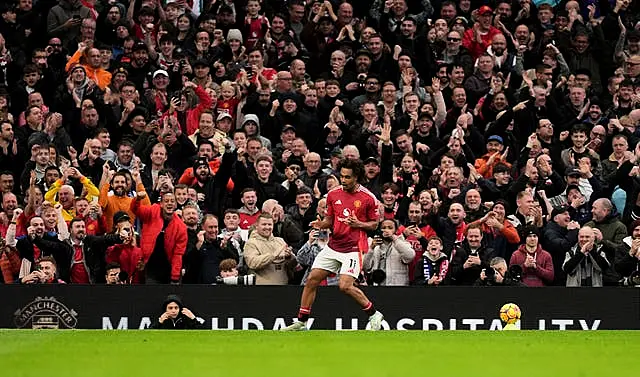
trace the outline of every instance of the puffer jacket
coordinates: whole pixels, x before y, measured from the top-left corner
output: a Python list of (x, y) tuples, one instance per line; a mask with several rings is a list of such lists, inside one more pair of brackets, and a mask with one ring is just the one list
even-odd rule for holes
[(257, 231), (253, 231), (250, 236), (244, 247), (244, 258), (247, 266), (256, 276), (256, 285), (286, 285), (297, 263), (295, 257), (283, 258), (279, 253), (288, 246), (282, 238), (271, 235), (267, 238), (259, 235)]
[(383, 244), (375, 246), (370, 252), (364, 255), (363, 266), (364, 271), (369, 272), (380, 269), (386, 272), (386, 279), (379, 285), (390, 286), (409, 286), (409, 265), (413, 260), (415, 256), (415, 252), (410, 243), (405, 240), (403, 236), (400, 236), (391, 242), (383, 242)]

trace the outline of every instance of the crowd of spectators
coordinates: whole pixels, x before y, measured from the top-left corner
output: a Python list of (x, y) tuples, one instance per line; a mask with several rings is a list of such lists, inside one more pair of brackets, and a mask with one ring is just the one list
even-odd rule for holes
[[(604, 286), (625, 284), (640, 268), (640, 14), (637, 1), (479, 0), (107, 0), (21, 0), (0, 3), (0, 236), (0, 281), (5, 284), (214, 284), (221, 279), (251, 273), (257, 284), (303, 284), (315, 257), (327, 242), (328, 232), (310, 228), (309, 222), (327, 215), (326, 192), (340, 184), (340, 159), (361, 159), (363, 166), (362, 184), (379, 198), (380, 225), (364, 252), (362, 284), (435, 286), (444, 285)], [(335, 285), (338, 277), (330, 276), (324, 284)]]

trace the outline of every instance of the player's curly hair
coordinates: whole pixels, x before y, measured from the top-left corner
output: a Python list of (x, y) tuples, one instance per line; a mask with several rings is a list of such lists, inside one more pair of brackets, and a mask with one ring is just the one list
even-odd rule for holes
[(343, 168), (352, 170), (353, 174), (356, 178), (358, 183), (363, 182), (364, 178), (364, 166), (361, 160), (351, 159), (342, 159), (338, 165), (338, 171)]

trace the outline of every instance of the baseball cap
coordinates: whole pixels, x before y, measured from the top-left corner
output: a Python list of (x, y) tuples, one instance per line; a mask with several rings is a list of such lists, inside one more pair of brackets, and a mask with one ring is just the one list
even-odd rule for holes
[(372, 55), (370, 51), (365, 49), (361, 49), (357, 51), (355, 55), (355, 58), (357, 58), (362, 55), (369, 57), (371, 59), (372, 59)]
[(496, 141), (500, 143), (500, 144), (504, 144), (503, 138), (501, 136), (497, 135), (491, 135), (487, 140), (487, 142), (494, 141)]
[(524, 237), (525, 238), (529, 236), (530, 235), (534, 235), (539, 236), (539, 231), (536, 226), (528, 225), (524, 227), (522, 233)]
[(565, 176), (581, 176), (581, 173), (577, 168), (573, 167), (568, 167), (565, 171)]
[(124, 221), (130, 221), (131, 219), (127, 212), (123, 211), (117, 211), (113, 216), (113, 223), (116, 224), (117, 224)]
[(166, 70), (160, 69), (159, 69), (154, 72), (152, 77), (155, 78), (159, 75), (163, 75), (167, 77), (169, 76)]
[(193, 62), (192, 66), (194, 67), (201, 66), (209, 66), (209, 62), (207, 60), (203, 59), (197, 59)]
[(429, 113), (425, 111), (426, 112), (421, 112), (419, 115), (419, 119), (421, 119), (425, 118), (433, 122), (434, 121), (433, 117)]
[[(569, 209), (570, 208), (566, 205), (561, 205), (563, 206), (554, 207), (554, 208), (551, 213), (551, 219), (560, 214), (562, 214), (568, 211)], [(573, 186), (576, 187), (577, 189), (577, 186)]]
[(147, 51), (148, 50), (147, 45), (143, 42), (136, 42), (132, 48), (132, 52), (138, 51), (141, 50)]
[(464, 25), (465, 27), (468, 26), (469, 22), (466, 17), (461, 16), (457, 16), (453, 21), (453, 25), (458, 24), (460, 23)]
[(200, 166), (209, 166), (207, 159), (205, 157), (202, 157), (198, 158), (194, 161), (193, 166), (194, 174), (196, 169), (197, 170)]
[(582, 195), (582, 191), (581, 188), (577, 185), (568, 185), (565, 191), (567, 193), (568, 193), (573, 190), (578, 190)]
[(232, 116), (229, 113), (225, 112), (221, 112), (218, 116), (216, 121), (219, 122), (224, 119), (227, 118), (233, 120)]
[(480, 15), (493, 14), (493, 10), (488, 6), (486, 5), (484, 5), (479, 8), (478, 13)]
[(374, 163), (379, 166), (380, 165), (380, 161), (376, 158), (372, 156), (368, 157), (363, 161), (364, 166), (370, 163)]
[(296, 129), (293, 125), (289, 124), (285, 124), (287, 125), (283, 126), (281, 133), (283, 133), (289, 130), (293, 130), (295, 133)]
[(627, 39), (631, 41), (632, 40), (636, 41), (640, 40), (640, 31), (634, 30), (633, 30), (628, 33)]

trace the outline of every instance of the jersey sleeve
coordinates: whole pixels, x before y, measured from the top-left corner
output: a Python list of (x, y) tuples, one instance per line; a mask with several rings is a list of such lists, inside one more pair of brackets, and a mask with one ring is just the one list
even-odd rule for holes
[(377, 221), (379, 217), (378, 210), (378, 204), (377, 200), (370, 196), (368, 196), (366, 213), (367, 221)]
[(334, 217), (334, 194), (333, 196), (331, 192), (327, 195), (327, 211), (326, 216), (329, 217)]

